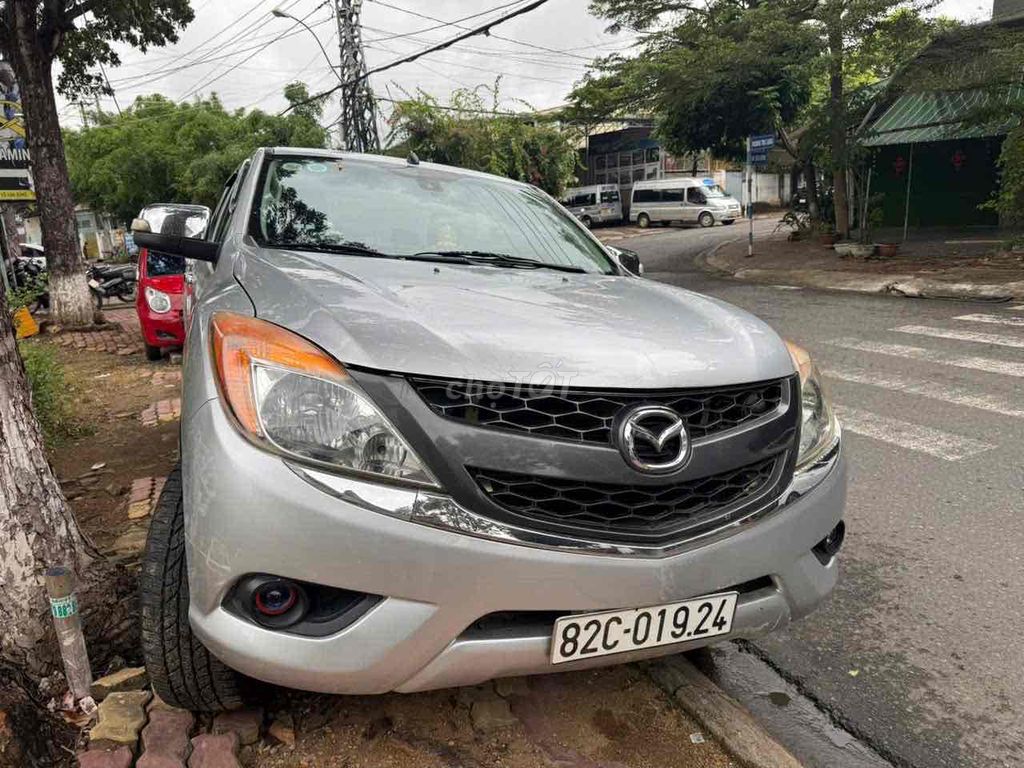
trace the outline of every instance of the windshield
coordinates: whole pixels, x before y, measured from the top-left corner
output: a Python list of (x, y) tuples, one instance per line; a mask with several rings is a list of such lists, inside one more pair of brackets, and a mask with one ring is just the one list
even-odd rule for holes
[(538, 189), (436, 168), (346, 159), (286, 157), (271, 160), (265, 167), (261, 190), (256, 202), (251, 233), (261, 245), (273, 247), (353, 246), (388, 256), (413, 256), (429, 252), (483, 252), (533, 260), (544, 264), (609, 274), (616, 272), (609, 259), (575, 222)]
[(722, 198), (727, 197), (726, 193), (717, 185), (706, 185), (702, 187), (707, 198)]

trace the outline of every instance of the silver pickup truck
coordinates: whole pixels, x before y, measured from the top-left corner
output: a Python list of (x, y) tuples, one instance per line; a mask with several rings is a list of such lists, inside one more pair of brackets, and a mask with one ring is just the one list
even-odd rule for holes
[(497, 677), (587, 668), (675, 653), (730, 638), (760, 635), (810, 613), (836, 583), (846, 483), (838, 425), (809, 356), (756, 318), (721, 301), (638, 277), (636, 264), (604, 246), (549, 196), (530, 185), (426, 162), (304, 149), (258, 150), (228, 181), (203, 240), (154, 234), (143, 219), (133, 223), (138, 244), (188, 258), (180, 468), (169, 478), (152, 521), (142, 578), (143, 640), (149, 676), (165, 702), (201, 711), (239, 705), (249, 678), (307, 690), (359, 694), (468, 685)]

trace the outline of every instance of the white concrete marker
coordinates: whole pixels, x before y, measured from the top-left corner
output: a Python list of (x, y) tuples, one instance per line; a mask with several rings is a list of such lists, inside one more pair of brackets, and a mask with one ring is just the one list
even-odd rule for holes
[(1024, 400), (1011, 401), (995, 396), (965, 392), (957, 388), (925, 380), (908, 379), (898, 375), (858, 368), (839, 366), (829, 366), (823, 372), (828, 377), (840, 381), (878, 387), (893, 391), (920, 396), (960, 406), (974, 408), (1005, 416), (1024, 419)]
[(1016, 327), (1024, 327), (1024, 317), (994, 315), (988, 314), (968, 314), (955, 317), (954, 319), (959, 320), (1011, 326)]
[(913, 346), (861, 340), (853, 338), (842, 338), (825, 342), (831, 345), (852, 350), (905, 358), (1004, 375), (1024, 378), (1024, 363), (1013, 362), (981, 357), (953, 355)]
[(923, 453), (948, 461), (955, 462), (995, 448), (994, 445), (904, 421), (880, 416), (876, 413), (840, 406), (835, 409), (845, 430), (913, 451)]
[(907, 325), (889, 329), (895, 332), (978, 343), (1024, 349), (1024, 338), (995, 334), (971, 331), (963, 331), (916, 325)]

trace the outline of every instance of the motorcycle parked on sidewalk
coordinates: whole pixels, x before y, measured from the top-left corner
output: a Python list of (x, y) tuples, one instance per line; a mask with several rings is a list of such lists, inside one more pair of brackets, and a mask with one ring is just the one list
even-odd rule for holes
[(94, 264), (89, 266), (87, 273), (88, 282), (95, 306), (100, 310), (105, 302), (115, 298), (127, 303), (135, 302), (137, 290), (137, 278), (135, 266), (130, 264), (118, 264), (114, 265)]
[(24, 257), (16, 257), (12, 263), (12, 268), (16, 289), (26, 300), (26, 305), (30, 312), (35, 312), (41, 309), (49, 309), (48, 273), (45, 266), (41, 266), (36, 260)]

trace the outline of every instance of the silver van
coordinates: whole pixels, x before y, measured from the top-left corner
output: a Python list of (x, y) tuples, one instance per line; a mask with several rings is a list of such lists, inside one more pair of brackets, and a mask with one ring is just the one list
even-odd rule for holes
[(561, 201), (568, 210), (588, 228), (597, 223), (622, 222), (623, 216), (621, 198), (618, 186), (614, 184), (603, 184), (567, 189)]
[(643, 229), (653, 223), (669, 223), (677, 221), (687, 224), (698, 224), (703, 227), (712, 227), (717, 220), (726, 225), (731, 224), (742, 215), (740, 202), (726, 193), (709, 179), (686, 177), (644, 181), (638, 181), (633, 185), (629, 219)]

